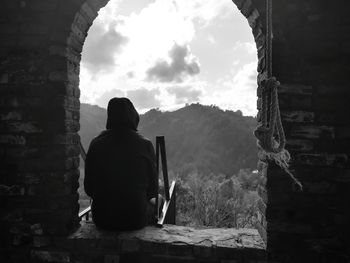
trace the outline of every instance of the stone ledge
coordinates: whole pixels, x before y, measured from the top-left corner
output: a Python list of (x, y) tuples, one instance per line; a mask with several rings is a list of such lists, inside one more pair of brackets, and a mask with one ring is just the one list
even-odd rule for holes
[(204, 228), (198, 228), (170, 225), (165, 225), (161, 228), (149, 226), (137, 231), (121, 232), (117, 233), (98, 230), (93, 223), (86, 222), (82, 222), (81, 227), (67, 239), (71, 242), (72, 254), (80, 255), (102, 251), (121, 255), (130, 253), (148, 256), (165, 256), (188, 257), (194, 259), (204, 258), (213, 260), (234, 259), (238, 262), (242, 262), (246, 260), (265, 260), (265, 246), (257, 230), (253, 229)]

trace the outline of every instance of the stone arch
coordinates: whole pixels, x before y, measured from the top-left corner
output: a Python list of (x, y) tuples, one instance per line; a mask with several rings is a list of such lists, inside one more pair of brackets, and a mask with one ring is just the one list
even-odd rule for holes
[[(1, 201), (0, 226), (1, 260), (7, 262), (15, 260), (25, 262), (33, 255), (41, 256), (44, 261), (71, 261), (69, 253), (61, 251), (68, 245), (64, 241), (68, 233), (79, 224), (76, 189), (78, 178), (79, 152), (77, 132), (79, 128), (79, 100), (78, 77), (81, 47), (87, 31), (99, 9), (106, 4), (108, 0), (29, 0), (2, 0), (0, 18), (0, 188)], [(349, 225), (350, 215), (347, 200), (349, 200), (349, 119), (347, 114), (349, 107), (349, 62), (348, 35), (350, 22), (348, 14), (349, 2), (343, 0), (341, 5), (335, 5), (330, 1), (291, 1), (274, 1), (274, 74), (283, 84), (279, 90), (281, 111), (288, 140), (288, 149), (293, 155), (293, 170), (305, 187), (303, 192), (296, 191), (282, 172), (270, 165), (267, 174), (267, 191), (262, 190), (261, 195), (265, 203), (268, 197), (267, 224), (262, 213), (261, 221), (268, 233), (267, 251), (272, 261), (289, 262), (346, 261), (349, 257)], [(259, 76), (264, 77), (264, 0), (234, 0), (252, 26), (259, 53)], [(84, 8), (93, 12), (85, 27), (71, 29), (77, 15)], [(239, 251), (239, 256), (256, 253)], [(135, 248), (132, 241), (127, 248)], [(83, 34), (79, 42), (79, 31)], [(115, 259), (107, 257), (108, 262)]]
[[(83, 47), (87, 33), (93, 22), (98, 15), (98, 11), (107, 5), (110, 0), (85, 0), (79, 5), (72, 6), (69, 13), (65, 13), (67, 8), (60, 10), (59, 17), (68, 16), (69, 19), (63, 24), (55, 24), (52, 30), (52, 35), (50, 38), (50, 55), (54, 57), (59, 56), (65, 58), (66, 72), (55, 72), (51, 73), (52, 80), (64, 81), (68, 86), (66, 97), (64, 101), (68, 104), (73, 105), (79, 104), (79, 66)], [(265, 36), (263, 22), (264, 20), (251, 0), (233, 0), (233, 2), (247, 19), (252, 31), (255, 41), (257, 49), (258, 63), (257, 69), (258, 73), (258, 79), (265, 77)], [(258, 217), (260, 221), (258, 225), (259, 231), (264, 240), (266, 241), (265, 205), (262, 205)], [(258, 95), (258, 110), (259, 108), (259, 93)]]
[[(6, 188), (9, 195), (20, 195), (22, 201), (5, 209), (9, 214), (13, 213), (25, 223), (34, 224), (40, 222), (43, 233), (65, 235), (79, 224), (77, 187), (79, 172), (79, 107), (79, 67), (82, 48), (89, 29), (101, 8), (107, 4), (110, 0), (83, 0), (65, 1), (61, 0), (31, 1), (11, 1), (7, 0), (1, 10), (1, 21), (5, 23), (0, 28), (0, 33), (3, 38), (0, 44), (0, 65), (1, 105), (3, 112), (1, 112), (0, 147), (1, 161), (5, 164), (0, 168), (7, 174), (0, 183), (14, 187)], [(264, 39), (263, 20), (254, 4), (254, 0), (234, 0), (234, 2), (248, 20), (253, 32), (257, 46), (259, 62), (258, 70), (261, 77), (264, 72)], [(262, 225), (266, 225), (264, 221), (264, 213), (261, 214)]]
[[(79, 68), (78, 64), (80, 63), (82, 49), (89, 29), (95, 19), (98, 15), (98, 11), (105, 6), (111, 0), (84, 0), (80, 6), (70, 8), (75, 12), (70, 11), (67, 21), (63, 25), (60, 23), (56, 23), (51, 30), (52, 34), (50, 38), (50, 55), (56, 56), (57, 55), (62, 56), (67, 58), (67, 79), (75, 80), (74, 76), (78, 73), (79, 75)], [(247, 19), (252, 31), (255, 40), (258, 53), (258, 66), (257, 70), (261, 78), (265, 72), (265, 36), (263, 22), (263, 20), (258, 10), (254, 5), (251, 0), (232, 0), (233, 2)], [(60, 10), (56, 17), (63, 17), (68, 15), (63, 10)]]

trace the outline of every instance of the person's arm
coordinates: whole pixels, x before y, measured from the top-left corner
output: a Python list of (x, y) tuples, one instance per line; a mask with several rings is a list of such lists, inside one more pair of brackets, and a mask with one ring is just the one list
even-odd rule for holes
[(85, 168), (84, 189), (87, 195), (93, 198), (94, 194), (94, 188), (96, 175), (95, 166), (95, 150), (92, 141), (86, 154), (85, 167)]
[(158, 181), (156, 167), (156, 157), (153, 145), (149, 140), (148, 148), (149, 148), (148, 152), (149, 150), (150, 163), (151, 163), (149, 171), (149, 185), (147, 191), (147, 196), (148, 200), (157, 196), (158, 194)]

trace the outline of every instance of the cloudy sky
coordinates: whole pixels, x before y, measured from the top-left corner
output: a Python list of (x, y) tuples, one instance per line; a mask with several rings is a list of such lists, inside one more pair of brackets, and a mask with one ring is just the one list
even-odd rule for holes
[(141, 113), (154, 107), (163, 110), (172, 110), (182, 107), (187, 103), (200, 103), (210, 105), (214, 104), (223, 109), (240, 110), (246, 115), (256, 115), (256, 95), (257, 57), (254, 39), (247, 21), (230, 0), (110, 0), (109, 4), (101, 10), (89, 31), (83, 50), (80, 78), (81, 101), (106, 107), (109, 98), (124, 96), (129, 97)]

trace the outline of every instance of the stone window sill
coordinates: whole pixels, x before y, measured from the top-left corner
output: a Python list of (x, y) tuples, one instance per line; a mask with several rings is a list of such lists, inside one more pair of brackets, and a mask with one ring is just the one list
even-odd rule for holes
[[(119, 262), (120, 257), (129, 254), (139, 255), (143, 262), (156, 262), (158, 257), (160, 263), (164, 259), (180, 258), (192, 261), (192, 260), (203, 259), (215, 262), (231, 262), (244, 262), (258, 260), (264, 260), (266, 253), (265, 246), (257, 230), (253, 229), (201, 228), (196, 228), (172, 225), (165, 225), (161, 228), (149, 226), (137, 231), (123, 232), (117, 233), (98, 230), (93, 223), (87, 222), (82, 222), (80, 228), (68, 238), (73, 248), (71, 252), (74, 258), (79, 259), (83, 256), (90, 253), (103, 253), (105, 263), (108, 258), (115, 262)], [(140, 261), (135, 258), (135, 262)]]

